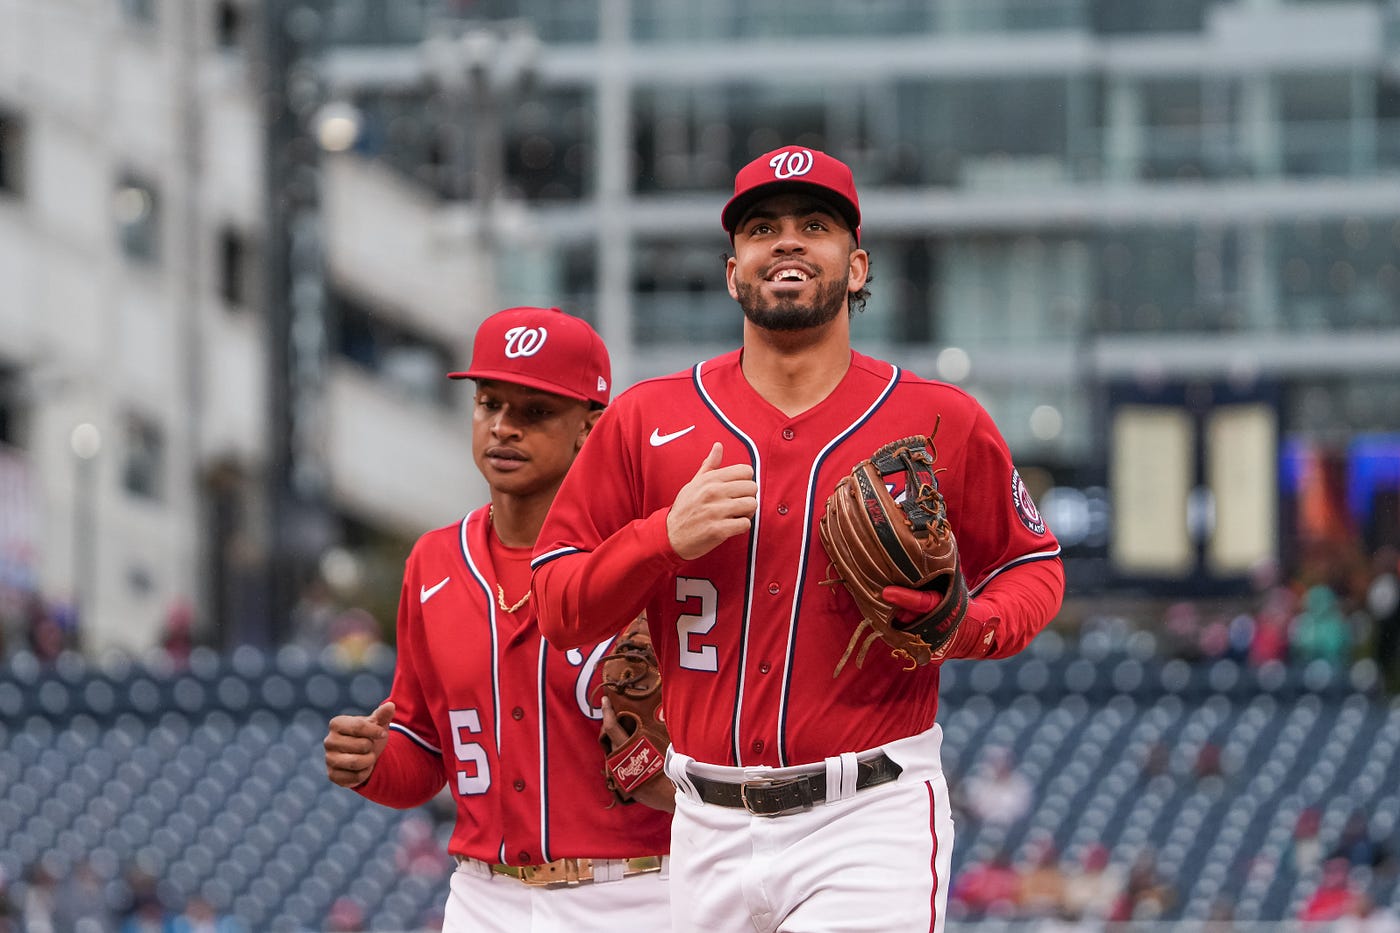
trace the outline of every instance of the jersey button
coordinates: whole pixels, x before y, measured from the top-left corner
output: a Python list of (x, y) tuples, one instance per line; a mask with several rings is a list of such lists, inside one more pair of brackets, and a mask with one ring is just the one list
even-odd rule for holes
[(514, 789), (519, 792), (524, 791), (526, 786), (526, 782), (522, 779), (517, 779), (514, 783)]
[(769, 584), (768, 589), (769, 593), (773, 595), (777, 595), (780, 593), (781, 589), (780, 585), (775, 582)]
[(761, 753), (764, 748), (764, 744), (763, 740), (756, 740), (751, 744), (751, 748), (754, 753)]
[(511, 714), (513, 718), (518, 721), (523, 719), (524, 715), (523, 708), (517, 707), (513, 709)]
[(782, 432), (782, 437), (786, 440), (791, 440), (795, 437), (795, 432), (790, 428), (785, 428)]
[(526, 850), (521, 850), (518, 854), (518, 858), (521, 864), (530, 864), (534, 861), (530, 852)]
[(785, 515), (789, 513), (789, 508), (787, 504), (783, 503), (778, 505), (776, 510), (779, 515)]
[(769, 662), (763, 661), (758, 665), (758, 669), (761, 674), (765, 674), (770, 672), (771, 666)]

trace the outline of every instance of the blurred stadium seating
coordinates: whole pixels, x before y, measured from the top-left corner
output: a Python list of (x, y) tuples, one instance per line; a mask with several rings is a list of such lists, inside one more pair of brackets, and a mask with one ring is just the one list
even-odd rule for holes
[(28, 655), (16, 655), (0, 673), (0, 839), (0, 868), (8, 878), (23, 878), (27, 865), (44, 856), (62, 869), (85, 857), (116, 885), (130, 866), (161, 879), (163, 900), (177, 907), (196, 892), (255, 931), (321, 929), (334, 901), (349, 894), (365, 905), (366, 927), (379, 930), (415, 929), (442, 904), (448, 860), (435, 876), (405, 876), (395, 865), (399, 827), (407, 814), (377, 806), (326, 781), (320, 746), (328, 718), (338, 712), (374, 708), (388, 692), (393, 659), (359, 670), (342, 670), (291, 647), (269, 654), (243, 647), (226, 657), (196, 650), (187, 670), (128, 663), (92, 668), (68, 654), (56, 668), (40, 669)]
[[(398, 831), (407, 814), (373, 805), (325, 781), (320, 744), (328, 717), (343, 710), (369, 710), (387, 694), (392, 657), (379, 656), (366, 668), (346, 669), (291, 647), (267, 654), (245, 646), (226, 656), (198, 649), (178, 671), (162, 661), (89, 664), (70, 654), (46, 668), (22, 653), (0, 669), (0, 869), (14, 880), (39, 858), (64, 867), (84, 858), (115, 885), (130, 865), (161, 879), (161, 893), (174, 905), (198, 893), (254, 930), (321, 930), (333, 902), (351, 894), (364, 905), (367, 930), (413, 929), (440, 907), (445, 892), (446, 856), (440, 874), (405, 876), (395, 865)], [(1334, 842), (1348, 814), (1362, 807), (1389, 833), (1400, 808), (1400, 703), (1382, 695), (1368, 666), (1249, 669), (1226, 660), (1190, 665), (1124, 646), (1069, 645), (1049, 631), (1021, 656), (1007, 661), (946, 665), (944, 679), (945, 760), (954, 788), (987, 747), (1006, 747), (1037, 790), (1031, 811), (1009, 826), (960, 822), (954, 873), (999, 851), (1023, 858), (1033, 840), (1052, 837), (1066, 864), (1077, 864), (1088, 847), (1102, 845), (1124, 867), (1147, 847), (1180, 895), (1167, 920), (1202, 921), (1223, 896), (1242, 925), (1293, 919), (1316, 885), (1320, 868), (1297, 870), (1288, 853), (1302, 808), (1319, 808), (1323, 849)], [(1206, 742), (1221, 748), (1220, 774), (1197, 775), (1191, 766)], [(1363, 879), (1379, 903), (1395, 903), (1394, 876)], [(1169, 750), (1168, 768), (1145, 773), (1147, 751), (1160, 744)]]

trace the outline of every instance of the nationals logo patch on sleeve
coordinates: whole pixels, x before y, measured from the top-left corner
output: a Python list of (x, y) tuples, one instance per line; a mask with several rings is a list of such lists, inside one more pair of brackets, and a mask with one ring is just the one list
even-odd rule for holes
[(1024, 482), (1014, 467), (1011, 479), (1011, 492), (1018, 517), (1027, 528), (1036, 535), (1043, 535), (1046, 530), (1045, 524)]

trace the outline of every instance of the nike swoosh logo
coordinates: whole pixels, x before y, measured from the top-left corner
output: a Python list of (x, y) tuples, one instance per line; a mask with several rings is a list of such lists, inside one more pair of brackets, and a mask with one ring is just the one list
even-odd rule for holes
[(696, 426), (692, 425), (683, 429), (663, 435), (659, 433), (659, 429), (654, 428), (649, 439), (650, 446), (659, 447), (679, 438), (692, 431)]
[(420, 603), (425, 603), (448, 583), (451, 579), (449, 575), (432, 587), (420, 586)]

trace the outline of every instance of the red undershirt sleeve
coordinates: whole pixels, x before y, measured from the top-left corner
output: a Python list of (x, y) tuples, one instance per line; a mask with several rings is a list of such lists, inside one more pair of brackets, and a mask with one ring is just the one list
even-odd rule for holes
[(1005, 658), (1020, 652), (1054, 617), (1061, 605), (1064, 588), (1064, 571), (1059, 557), (1017, 565), (992, 578), (970, 603), (967, 616), (954, 634), (947, 658)]

